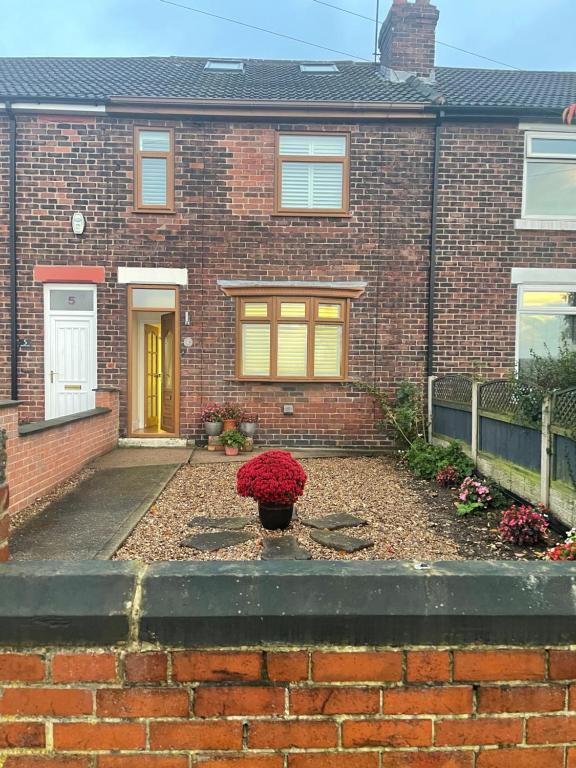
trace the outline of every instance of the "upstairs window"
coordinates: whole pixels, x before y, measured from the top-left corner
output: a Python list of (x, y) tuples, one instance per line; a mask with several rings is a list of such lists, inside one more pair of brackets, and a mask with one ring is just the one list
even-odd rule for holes
[(203, 69), (210, 71), (242, 72), (244, 69), (244, 62), (233, 60), (208, 60)]
[(522, 371), (529, 370), (533, 353), (540, 356), (557, 358), (562, 347), (576, 351), (576, 285), (568, 286), (551, 285), (547, 286), (524, 285), (519, 287), (517, 346), (518, 367)]
[(135, 208), (139, 211), (162, 212), (171, 212), (174, 208), (174, 176), (173, 133), (172, 129), (160, 130), (149, 128), (137, 128), (135, 132)]
[(338, 73), (339, 71), (337, 65), (333, 63), (313, 63), (304, 63), (300, 64), (300, 68), (301, 72), (306, 73), (316, 73), (321, 74)]
[(554, 219), (576, 219), (576, 134), (557, 132), (544, 133), (530, 132), (526, 135), (524, 195), (523, 218)]
[(287, 133), (278, 135), (277, 156), (276, 200), (275, 211), (280, 214), (315, 215), (347, 215), (349, 203), (348, 199), (349, 173), (349, 137), (345, 134), (297, 134)]

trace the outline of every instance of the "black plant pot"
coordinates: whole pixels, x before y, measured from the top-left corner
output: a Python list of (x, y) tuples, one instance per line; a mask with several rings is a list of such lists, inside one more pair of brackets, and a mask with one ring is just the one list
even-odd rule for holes
[(263, 527), (268, 530), (283, 530), (289, 527), (293, 514), (293, 504), (270, 503), (258, 502), (258, 508), (260, 521)]

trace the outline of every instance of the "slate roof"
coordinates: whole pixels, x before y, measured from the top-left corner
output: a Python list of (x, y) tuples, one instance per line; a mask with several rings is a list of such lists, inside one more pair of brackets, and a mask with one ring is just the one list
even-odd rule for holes
[[(115, 97), (132, 97), (282, 101), (385, 102), (399, 104), (430, 104), (430, 96), (409, 83), (389, 82), (377, 64), (337, 60), (338, 73), (322, 74), (301, 72), (298, 61), (244, 59), (244, 72), (204, 71), (206, 58), (168, 57), (147, 57), (142, 58), (0, 58), (0, 99), (79, 100), (103, 101)], [(437, 88), (444, 95), (447, 107), (515, 108), (530, 111), (559, 110), (576, 99), (576, 73), (533, 72), (475, 69), (438, 68), (436, 72)]]

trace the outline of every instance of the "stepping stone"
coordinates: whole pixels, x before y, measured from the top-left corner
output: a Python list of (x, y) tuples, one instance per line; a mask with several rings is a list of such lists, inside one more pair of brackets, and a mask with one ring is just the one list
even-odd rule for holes
[(214, 528), (234, 531), (242, 529), (251, 522), (257, 519), (246, 516), (237, 516), (217, 518), (218, 517), (200, 516), (192, 518), (187, 525), (191, 527)]
[(346, 513), (335, 513), (323, 517), (306, 519), (300, 519), (303, 525), (317, 529), (330, 530), (336, 530), (344, 528), (363, 526), (367, 524), (367, 521), (353, 515)]
[(300, 546), (296, 538), (292, 536), (287, 535), (279, 537), (265, 537), (263, 541), (263, 547), (261, 556), (261, 560), (312, 560), (311, 554), (304, 547)]
[(339, 551), (343, 551), (347, 553), (353, 553), (369, 547), (373, 546), (374, 542), (370, 540), (365, 540), (343, 534), (326, 531), (322, 531), (318, 530), (311, 533), (311, 538), (318, 543), (325, 547)]
[(180, 542), (180, 547), (186, 547), (203, 552), (210, 552), (244, 543), (257, 537), (248, 534), (232, 531), (222, 531), (213, 533), (206, 533), (194, 535)]

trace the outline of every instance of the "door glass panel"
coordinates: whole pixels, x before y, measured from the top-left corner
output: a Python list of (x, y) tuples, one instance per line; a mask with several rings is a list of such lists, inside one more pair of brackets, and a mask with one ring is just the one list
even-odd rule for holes
[(90, 290), (76, 290), (52, 289), (50, 292), (50, 310), (55, 311), (94, 311), (94, 292)]
[(176, 303), (176, 293), (174, 289), (154, 289), (134, 288), (132, 291), (132, 306), (135, 308), (175, 309)]
[(279, 324), (278, 329), (277, 376), (281, 377), (285, 376), (290, 377), (296, 376), (305, 377), (307, 374), (307, 356), (308, 326), (304, 324)]
[(290, 302), (288, 303), (281, 303), (281, 318), (306, 318), (306, 303), (300, 303)]

